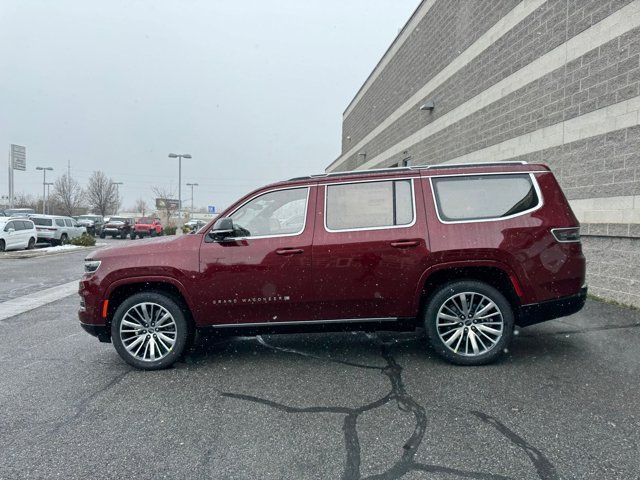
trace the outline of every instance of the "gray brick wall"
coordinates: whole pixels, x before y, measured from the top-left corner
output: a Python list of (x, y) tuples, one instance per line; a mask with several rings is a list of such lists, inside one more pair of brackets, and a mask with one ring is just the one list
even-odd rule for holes
[(522, 0), (438, 0), (431, 8), (391, 61), (370, 87), (354, 109), (343, 122), (343, 151), (356, 143), (449, 63), (503, 16)]
[(604, 235), (584, 235), (583, 240), (583, 250), (587, 259), (587, 278), (590, 293), (602, 298), (633, 306), (640, 307), (640, 252), (640, 239), (619, 237)]
[(640, 125), (615, 131), (510, 159), (526, 161), (530, 163), (542, 162), (550, 166), (560, 183), (568, 199), (612, 197), (631, 195), (640, 195)]
[[(640, 93), (640, 27), (590, 51), (581, 57), (440, 131), (411, 147), (410, 151), (413, 165), (439, 163), (504, 141), (636, 96)], [(616, 196), (640, 192), (639, 130), (635, 128), (604, 135), (531, 155), (527, 160), (540, 159), (552, 165), (556, 162), (553, 157), (572, 158), (573, 162), (567, 160), (558, 173), (571, 198), (585, 198), (593, 196)], [(408, 134), (399, 132), (401, 123), (388, 129), (369, 143), (364, 149), (369, 158), (383, 152)], [(363, 161), (354, 155), (341, 169), (353, 168)], [(396, 164), (404, 155), (388, 158), (387, 164)]]
[[(476, 141), (464, 149), (459, 148), (454, 155), (449, 146), (457, 145), (457, 139), (448, 132), (441, 138), (430, 139), (423, 144), (430, 150), (444, 141), (433, 157), (424, 161), (440, 161), (457, 156), (459, 151), (472, 151), (531, 130), (555, 123), (636, 95), (640, 73), (638, 68), (639, 34), (636, 30), (592, 51), (555, 72), (526, 87), (484, 110), (480, 118), (475, 114), (466, 121), (471, 124), (489, 120), (491, 124), (488, 138), (485, 131), (471, 131)], [(397, 121), (360, 150), (367, 152), (368, 159), (384, 151), (395, 143), (440, 117), (564, 42), (569, 38), (602, 19), (603, 12), (612, 12), (630, 1), (581, 0), (577, 2), (562, 0), (549, 0), (442, 85), (419, 101)], [(343, 124), (343, 151), (348, 149), (362, 137), (353, 134), (349, 116)], [(438, 107), (433, 113), (419, 111), (418, 107), (427, 98), (434, 98)], [(364, 159), (354, 154), (339, 170), (347, 170), (363, 163)], [(470, 130), (458, 124), (459, 136), (466, 136)], [(404, 77), (404, 72), (395, 70), (395, 75), (400, 79)], [(412, 158), (422, 157), (420, 152), (412, 152)], [(377, 118), (369, 131), (383, 120)], [(347, 135), (351, 135), (351, 141), (346, 140)], [(396, 108), (404, 99), (397, 101)]]

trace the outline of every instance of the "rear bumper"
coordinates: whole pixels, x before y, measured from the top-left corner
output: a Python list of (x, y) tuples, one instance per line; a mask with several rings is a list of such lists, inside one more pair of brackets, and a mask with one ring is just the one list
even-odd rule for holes
[(109, 343), (111, 342), (110, 331), (109, 327), (105, 325), (97, 325), (82, 323), (81, 321), (80, 326), (88, 333), (93, 336), (97, 337), (100, 342)]
[(523, 327), (566, 316), (573, 314), (581, 310), (585, 303), (587, 295), (587, 286), (583, 286), (578, 294), (570, 296), (560, 297), (560, 298), (534, 304), (524, 305), (519, 308), (518, 316), (516, 320), (517, 325)]

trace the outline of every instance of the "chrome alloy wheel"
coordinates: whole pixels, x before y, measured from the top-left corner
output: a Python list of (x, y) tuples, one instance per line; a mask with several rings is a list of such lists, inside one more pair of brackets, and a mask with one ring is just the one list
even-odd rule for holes
[(491, 350), (500, 340), (504, 331), (504, 321), (502, 313), (496, 304), (491, 299), (484, 295), (476, 292), (462, 292), (449, 297), (442, 305), (438, 311), (436, 324), (438, 335), (447, 348), (458, 355), (469, 356), (479, 356)]
[(166, 308), (156, 303), (145, 302), (134, 305), (126, 311), (121, 322), (119, 331), (121, 341), (128, 353), (136, 359), (149, 362), (160, 360), (172, 351), (177, 337), (177, 327), (174, 318)]

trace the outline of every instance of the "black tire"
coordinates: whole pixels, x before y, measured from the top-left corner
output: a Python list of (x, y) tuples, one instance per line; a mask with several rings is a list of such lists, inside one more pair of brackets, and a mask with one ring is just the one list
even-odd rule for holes
[(105, 239), (106, 236), (104, 232), (101, 232), (100, 234), (100, 238), (103, 239)]
[(68, 235), (66, 234), (62, 234), (60, 240), (60, 245), (65, 245), (69, 243)]
[(4, 252), (6, 248), (6, 244), (4, 240), (0, 240), (0, 252)]
[(28, 242), (27, 249), (30, 250), (34, 249), (35, 248), (36, 240), (34, 237), (31, 237)]
[(120, 235), (121, 240), (122, 239), (126, 239), (127, 235), (127, 233), (126, 232), (122, 232)]
[[(189, 324), (182, 309), (174, 299), (166, 294), (155, 292), (143, 292), (131, 296), (121, 303), (115, 313), (111, 325), (112, 341), (117, 352), (124, 361), (133, 367), (144, 370), (156, 370), (168, 368), (178, 361), (188, 346), (191, 337)], [(158, 360), (143, 360), (130, 354), (126, 348), (120, 335), (120, 326), (127, 311), (136, 305), (144, 302), (153, 303), (161, 306), (171, 314), (175, 323), (176, 338), (171, 350)]]
[(132, 231), (130, 234), (130, 236), (131, 240), (135, 240), (136, 237), (136, 233)]
[(112, 234), (112, 238), (115, 239), (116, 239), (118, 235), (116, 234)]
[[(514, 315), (512, 306), (502, 293), (486, 283), (474, 280), (461, 280), (445, 284), (434, 292), (428, 300), (424, 316), (425, 327), (431, 346), (444, 359), (452, 363), (460, 365), (482, 365), (490, 363), (498, 359), (509, 345), (512, 338), (514, 322)], [(438, 332), (437, 318), (440, 310), (453, 297), (463, 293), (475, 293), (478, 297), (483, 296), (495, 304), (502, 318), (502, 332), (496, 343), (489, 347), (486, 352), (475, 354), (467, 354), (459, 353), (447, 345)], [(476, 320), (475, 317), (478, 307), (473, 312), (473, 305), (469, 305), (468, 313), (473, 315), (473, 321), (468, 317), (461, 316), (459, 324), (448, 328), (453, 329), (462, 328), (464, 332), (459, 335), (466, 339), (470, 336), (467, 329), (477, 332), (473, 334), (474, 338), (482, 338), (476, 326), (477, 322), (482, 323), (490, 320)], [(458, 316), (464, 313), (458, 309)], [(490, 342), (485, 338), (483, 344)], [(455, 335), (455, 331), (451, 337), (446, 337), (450, 339)], [(473, 301), (469, 295), (469, 301)], [(447, 313), (452, 311), (448, 309)], [(459, 297), (455, 299), (459, 301)]]
[(156, 234), (155, 230), (150, 230), (149, 232), (149, 236), (152, 237), (156, 236)]

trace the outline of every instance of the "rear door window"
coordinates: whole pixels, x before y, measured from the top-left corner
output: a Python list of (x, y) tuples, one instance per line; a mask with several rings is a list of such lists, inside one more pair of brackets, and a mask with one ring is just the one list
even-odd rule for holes
[(64, 227), (65, 225), (64, 220), (62, 219), (56, 219), (55, 221), (56, 225), (60, 227)]
[(473, 175), (442, 177), (435, 177), (431, 178), (439, 218), (445, 222), (490, 220), (509, 217), (524, 213), (539, 207), (540, 199), (533, 179), (530, 174), (499, 174), (497, 175)]
[(64, 219), (64, 221), (67, 227), (73, 227), (74, 225), (73, 221), (69, 219)]
[(398, 180), (363, 182), (328, 185), (326, 192), (325, 224), (328, 231), (371, 229), (407, 226), (413, 224), (415, 218), (413, 196), (413, 187), (412, 180)]

